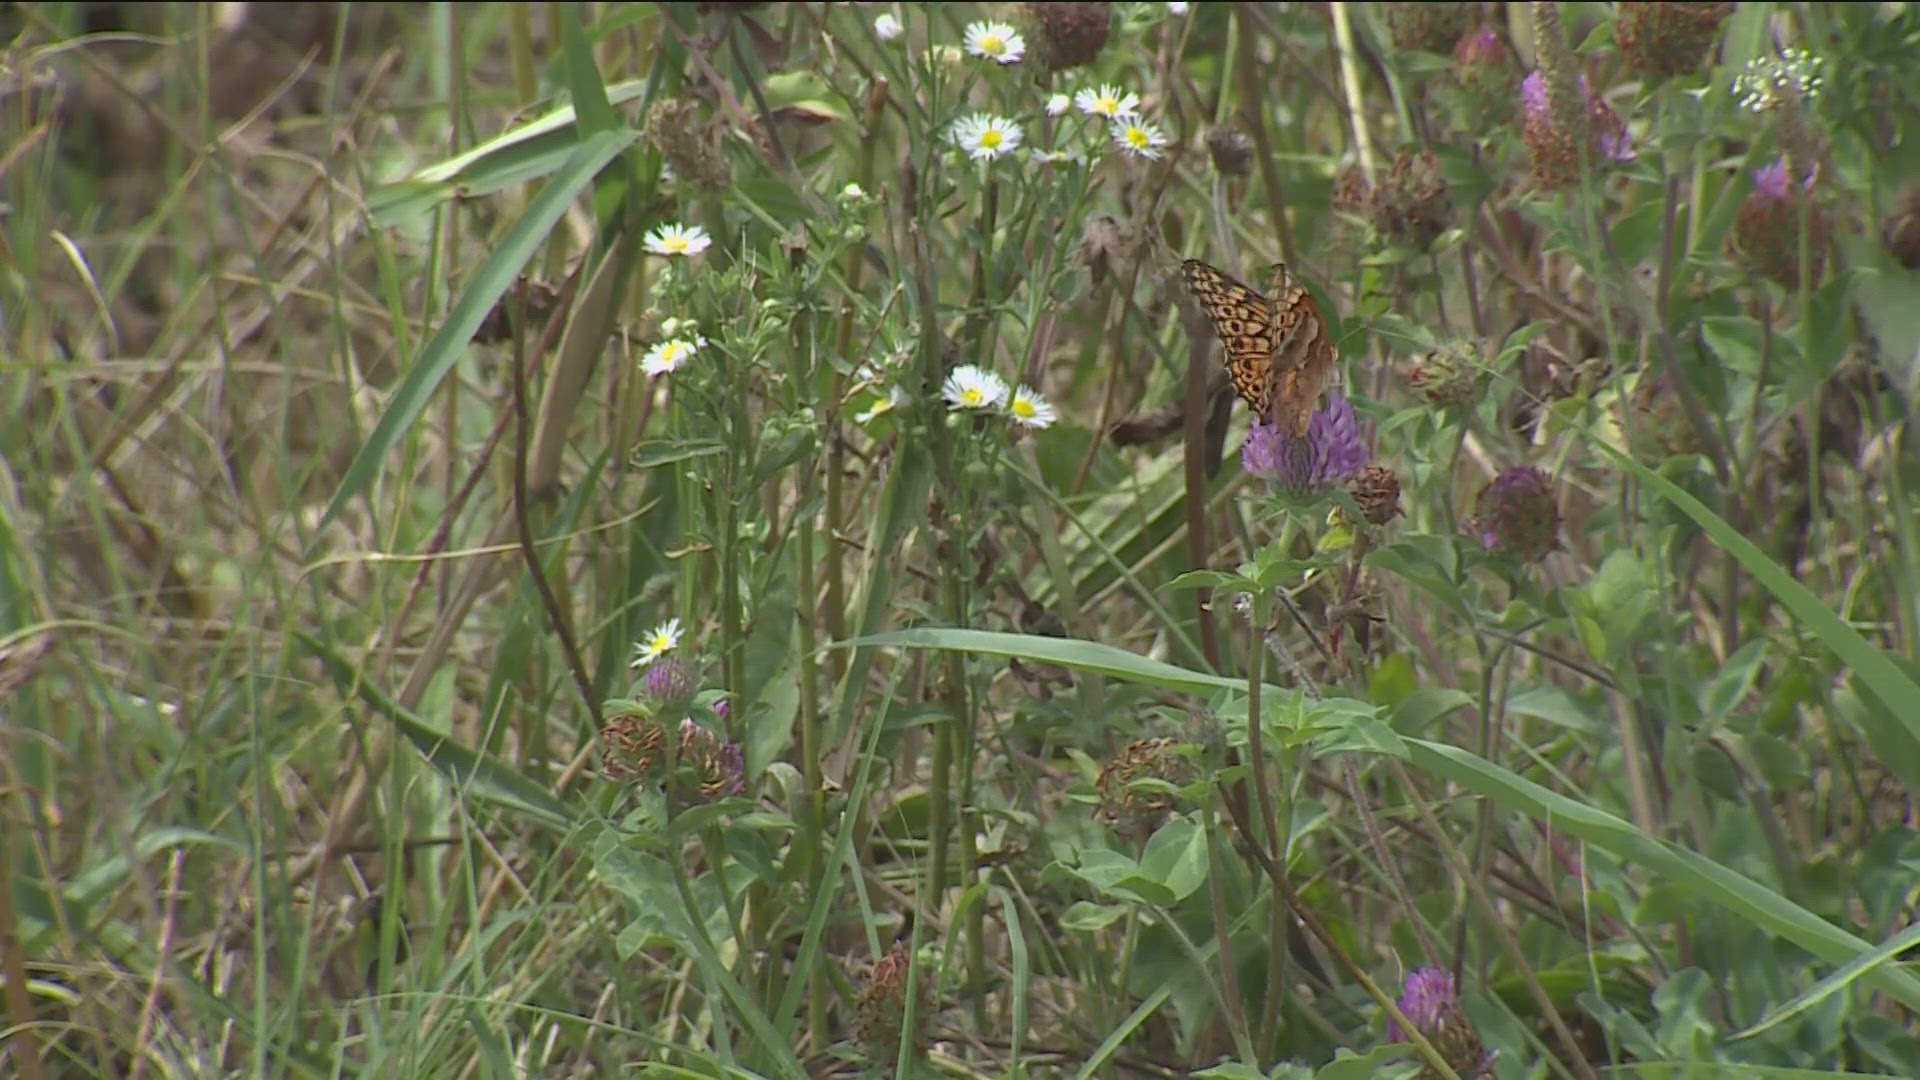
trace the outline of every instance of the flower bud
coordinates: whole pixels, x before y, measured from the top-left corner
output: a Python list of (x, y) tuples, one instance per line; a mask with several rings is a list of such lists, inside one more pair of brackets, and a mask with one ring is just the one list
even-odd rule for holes
[(1521, 561), (1537, 560), (1558, 545), (1559, 516), (1551, 481), (1544, 472), (1534, 467), (1524, 466), (1505, 470), (1481, 491), (1475, 502), (1475, 512), (1467, 524), (1487, 550), (1506, 553)]

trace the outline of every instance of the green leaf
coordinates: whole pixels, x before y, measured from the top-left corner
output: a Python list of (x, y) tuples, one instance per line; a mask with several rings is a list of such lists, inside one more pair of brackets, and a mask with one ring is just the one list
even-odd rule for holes
[[(1315, 1080), (1370, 1080), (1381, 1075), (1395, 1064), (1408, 1058), (1409, 1052), (1398, 1044), (1387, 1044), (1373, 1048), (1366, 1055), (1356, 1055), (1350, 1050), (1343, 1047), (1337, 1052), (1335, 1060), (1322, 1067), (1314, 1074)], [(1468, 1074), (1462, 1071), (1463, 1078)]]
[[(1456, 747), (1424, 740), (1408, 739), (1413, 765), (1492, 799), (1497, 806), (1531, 816), (1559, 831), (1594, 845), (1637, 867), (1647, 878), (1686, 892), (1690, 903), (1711, 903), (1830, 962), (1845, 963), (1871, 951), (1871, 945), (1762, 885), (1707, 858), (1647, 834), (1615, 816), (1556, 793)], [(1920, 980), (1905, 970), (1882, 965), (1862, 974), (1863, 981), (1909, 1008), (1920, 1008)]]
[(1208, 866), (1206, 833), (1188, 818), (1176, 818), (1156, 831), (1149, 840), (1140, 862), (1141, 874), (1165, 888), (1177, 900), (1188, 897), (1205, 882)]
[[(1118, 678), (1200, 693), (1221, 690), (1246, 690), (1246, 681), (1186, 669), (1103, 644), (1072, 639), (952, 628), (911, 628), (839, 643), (838, 647), (898, 647), (948, 649), (1045, 661), (1076, 669), (1098, 672)], [(1267, 693), (1286, 694), (1291, 692), (1268, 684)]]
[(1313, 743), (1316, 757), (1349, 752), (1380, 753), (1404, 760), (1409, 756), (1405, 743), (1397, 731), (1381, 719), (1368, 718), (1340, 725), (1333, 733), (1320, 735)]
[(1250, 586), (1246, 579), (1240, 575), (1226, 572), (1210, 570), (1193, 570), (1178, 575), (1162, 587), (1166, 592), (1206, 588), (1247, 592)]
[(569, 5), (559, 13), (568, 87), (578, 116), (578, 131), (583, 138), (614, 130), (619, 124), (611, 107), (606, 88), (595, 63), (590, 45), (580, 25), (583, 8), (579, 5)]
[(1099, 932), (1126, 915), (1129, 908), (1124, 905), (1099, 905), (1084, 901), (1075, 901), (1060, 915), (1059, 924), (1065, 929), (1087, 932)]
[[(1445, 688), (1430, 688), (1415, 691), (1402, 700), (1392, 709), (1391, 720), (1394, 730), (1409, 733), (1418, 733), (1447, 715), (1464, 708), (1470, 708), (1474, 702), (1473, 696), (1457, 689)], [(1404, 750), (1396, 756), (1405, 757)]]
[[(1883, 650), (1876, 647), (1828, 608), (1814, 594), (1743, 535), (1678, 486), (1604, 443), (1595, 443), (1623, 468), (1632, 471), (1646, 486), (1668, 500), (1691, 518), (1787, 609), (1798, 621), (1848, 666), (1861, 687), (1886, 703), (1920, 701), (1920, 685)], [(1892, 710), (1907, 737), (1920, 747), (1920, 710), (1909, 707)]]
[(1152, 877), (1142, 874), (1139, 865), (1122, 853), (1102, 848), (1091, 848), (1080, 851), (1078, 865), (1061, 867), (1070, 875), (1078, 878), (1101, 893), (1121, 900), (1165, 906), (1173, 903), (1176, 898), (1166, 886)]
[(726, 452), (726, 445), (718, 439), (689, 439), (685, 440), (652, 440), (641, 443), (632, 454), (631, 463), (635, 468), (650, 468), (677, 462), (722, 454)]
[(1722, 666), (1719, 672), (1701, 694), (1701, 709), (1703, 717), (1715, 721), (1725, 720), (1751, 692), (1767, 654), (1768, 642), (1763, 638), (1756, 638), (1735, 652)]
[(319, 659), (342, 691), (356, 698), (395, 727), (437, 771), (464, 794), (491, 803), (561, 832), (576, 825), (576, 809), (553, 796), (549, 790), (502, 762), (457, 743), (396, 702), (367, 679), (364, 673), (323, 643), (302, 631), (295, 635), (308, 652)]
[[(453, 198), (474, 198), (537, 180), (562, 169), (581, 141), (574, 105), (569, 104), (506, 132), (458, 156), (420, 170), (405, 179), (376, 188), (367, 197), (367, 214), (374, 227), (389, 228), (401, 225)], [(607, 89), (609, 104), (621, 104), (641, 96), (646, 90), (645, 80), (632, 80)]]
[(1604, 720), (1582, 705), (1564, 688), (1548, 685), (1537, 685), (1516, 689), (1508, 697), (1506, 707), (1509, 713), (1531, 716), (1576, 732), (1591, 733), (1602, 731), (1607, 726)]
[(1453, 545), (1445, 537), (1421, 536), (1401, 540), (1373, 552), (1367, 559), (1370, 565), (1400, 577), (1435, 599), (1452, 612), (1464, 618), (1471, 618), (1466, 602), (1454, 580), (1458, 570), (1457, 556)]
[(631, 131), (603, 132), (579, 143), (562, 168), (531, 202), (527, 210), (473, 276), (465, 292), (409, 370), (368, 439), (357, 452), (312, 535), (318, 538), (346, 504), (369, 489), (385, 458), (427, 406), (439, 384), (464, 352), (479, 326), (548, 237), (555, 224), (605, 165), (629, 146), (637, 136)]

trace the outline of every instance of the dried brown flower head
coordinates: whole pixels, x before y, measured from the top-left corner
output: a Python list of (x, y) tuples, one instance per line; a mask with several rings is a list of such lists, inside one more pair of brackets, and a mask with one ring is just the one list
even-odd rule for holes
[(1234, 177), (1244, 176), (1249, 174), (1254, 145), (1247, 135), (1232, 127), (1215, 127), (1208, 132), (1205, 142), (1215, 169), (1223, 176)]
[(1097, 59), (1109, 39), (1111, 24), (1111, 4), (1104, 2), (1032, 2), (1024, 5), (1026, 22), (1030, 26), (1036, 61), (1048, 70), (1059, 71), (1090, 64)]
[(642, 134), (661, 154), (663, 159), (678, 177), (699, 192), (718, 192), (728, 190), (732, 185), (731, 163), (722, 146), (722, 132), (719, 125), (701, 120), (699, 107), (690, 100), (673, 99), (658, 103), (648, 112)]
[(1174, 809), (1174, 798), (1171, 792), (1134, 788), (1131, 783), (1137, 779), (1151, 777), (1176, 785), (1188, 782), (1192, 776), (1191, 763), (1177, 751), (1179, 741), (1166, 735), (1135, 739), (1102, 769), (1096, 781), (1100, 799), (1096, 812), (1097, 818), (1128, 839), (1143, 839), (1154, 831)]
[(1395, 47), (1402, 50), (1418, 50), (1430, 52), (1446, 52), (1475, 19), (1477, 4), (1465, 2), (1397, 2), (1385, 5), (1390, 37)]
[[(911, 958), (904, 942), (897, 942), (875, 962), (855, 1002), (858, 1038), (873, 1056), (890, 1056), (909, 1033), (906, 1028), (911, 974)], [(913, 986), (914, 1012), (911, 1044), (917, 1051), (924, 1051), (932, 1003), (925, 971)]]
[(1402, 149), (1371, 192), (1371, 216), (1375, 229), (1390, 242), (1424, 252), (1453, 222), (1454, 207), (1449, 186), (1433, 154), (1425, 150)]
[(1738, 209), (1728, 244), (1736, 260), (1753, 272), (1792, 290), (1801, 284), (1800, 256), (1804, 229), (1805, 248), (1809, 256), (1809, 281), (1817, 285), (1824, 269), (1824, 257), (1833, 232), (1827, 218), (1812, 195), (1812, 177), (1795, 184), (1785, 157), (1753, 173), (1754, 188)]
[(1372, 525), (1383, 526), (1402, 512), (1399, 501), (1401, 485), (1396, 473), (1385, 465), (1372, 463), (1347, 482), (1347, 489), (1354, 499), (1364, 519)]
[(1616, 5), (1615, 40), (1624, 61), (1636, 72), (1654, 78), (1678, 76), (1697, 71), (1711, 55), (1718, 38), (1720, 24), (1734, 10), (1734, 4), (1726, 2), (1666, 2), (1662, 3), (1627, 3)]

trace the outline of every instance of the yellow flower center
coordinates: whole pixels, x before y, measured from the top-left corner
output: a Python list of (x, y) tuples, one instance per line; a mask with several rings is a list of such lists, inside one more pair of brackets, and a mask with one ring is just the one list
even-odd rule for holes
[(662, 246), (668, 253), (680, 254), (688, 251), (690, 245), (688, 239), (682, 235), (672, 235), (665, 237), (662, 241)]
[(1012, 405), (1011, 410), (1017, 417), (1024, 419), (1032, 419), (1037, 413), (1036, 408), (1032, 402), (1025, 398), (1016, 398)]
[(998, 149), (1003, 143), (1003, 134), (999, 130), (990, 128), (981, 134), (980, 144), (984, 149), (993, 150)]
[(1005, 42), (1001, 37), (994, 35), (986, 35), (981, 39), (980, 46), (982, 51), (991, 56), (998, 56), (1003, 54), (1005, 50)]
[(963, 393), (962, 397), (964, 402), (969, 406), (978, 406), (984, 404), (986, 399), (984, 393), (980, 390), (976, 388), (968, 388)]
[(1117, 116), (1119, 105), (1118, 99), (1111, 97), (1101, 97), (1097, 103), (1097, 110), (1101, 113), (1110, 117)]
[(1126, 130), (1125, 137), (1129, 144), (1136, 148), (1145, 149), (1150, 145), (1150, 139), (1148, 133), (1140, 127), (1130, 127)]

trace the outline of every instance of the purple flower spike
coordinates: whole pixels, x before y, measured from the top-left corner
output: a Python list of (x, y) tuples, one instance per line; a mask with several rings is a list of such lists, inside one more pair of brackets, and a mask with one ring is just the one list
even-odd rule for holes
[[(1453, 978), (1450, 972), (1436, 967), (1423, 967), (1409, 974), (1406, 978), (1403, 993), (1398, 1003), (1399, 1008), (1418, 1029), (1425, 1032), (1437, 1027), (1448, 1015), (1448, 1010), (1457, 1006), (1457, 995)], [(1389, 1020), (1386, 1035), (1389, 1042), (1406, 1041), (1405, 1034), (1396, 1021)]]
[(1545, 118), (1548, 106), (1547, 90), (1542, 72), (1535, 70), (1524, 78), (1521, 84), (1521, 90), (1523, 107), (1529, 116)]
[(1243, 465), (1248, 473), (1261, 477), (1287, 493), (1304, 497), (1319, 494), (1365, 469), (1370, 455), (1360, 433), (1358, 421), (1347, 398), (1334, 392), (1326, 405), (1312, 414), (1306, 436), (1302, 439), (1265, 420), (1255, 422), (1242, 448)]

